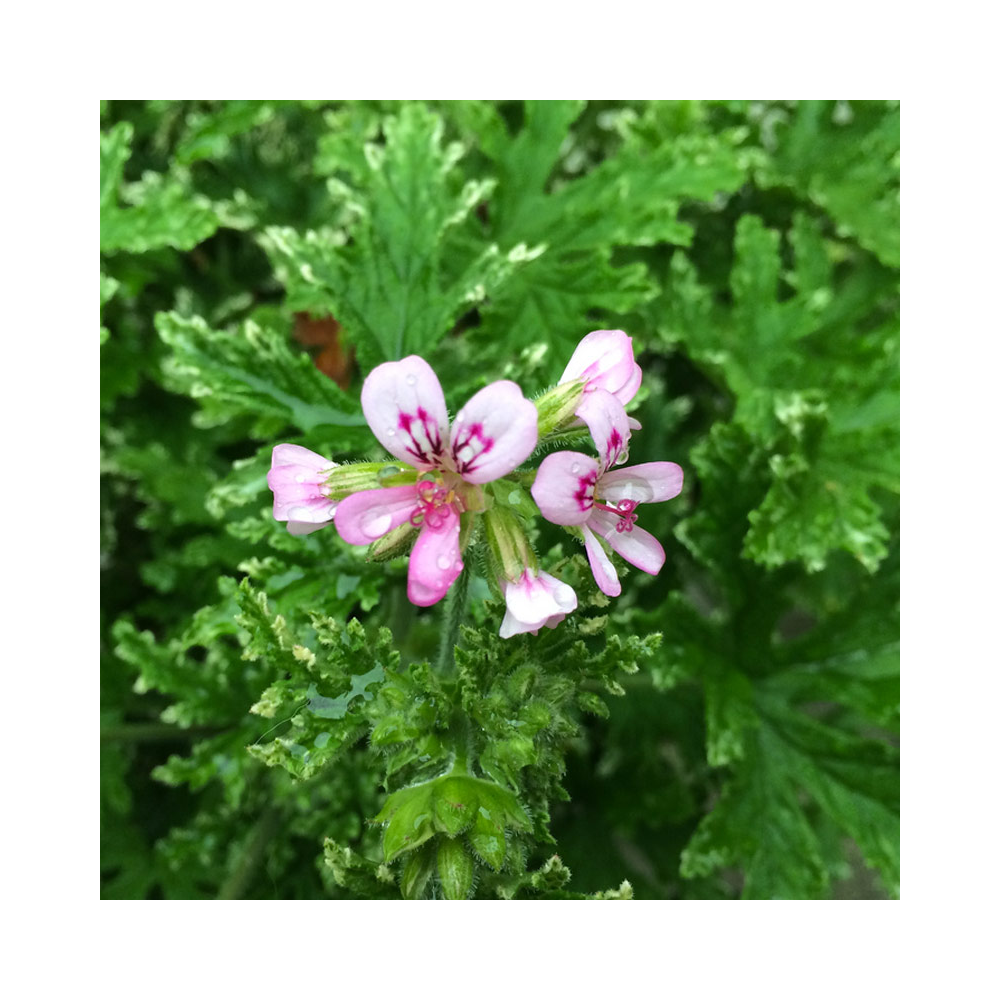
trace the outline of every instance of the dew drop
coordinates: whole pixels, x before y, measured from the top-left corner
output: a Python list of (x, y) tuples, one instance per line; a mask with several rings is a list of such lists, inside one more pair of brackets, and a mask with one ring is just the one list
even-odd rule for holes
[(437, 557), (437, 565), (441, 570), (447, 569), (451, 566), (452, 562), (451, 558), (447, 555), (443, 554)]
[(416, 384), (417, 379), (414, 374), (408, 374), (405, 380), (408, 385), (412, 386)]
[(396, 431), (395, 432), (395, 428), (391, 427), (386, 430), (386, 434), (391, 437), (395, 435)]
[(571, 465), (571, 474), (577, 474), (580, 468), (579, 463), (575, 462)]
[(301, 473), (295, 476), (296, 482), (300, 483), (304, 483), (307, 477), (305, 473)]
[(391, 516), (377, 511), (369, 511), (361, 518), (361, 529), (364, 534), (373, 539), (380, 537), (388, 531), (391, 525)]

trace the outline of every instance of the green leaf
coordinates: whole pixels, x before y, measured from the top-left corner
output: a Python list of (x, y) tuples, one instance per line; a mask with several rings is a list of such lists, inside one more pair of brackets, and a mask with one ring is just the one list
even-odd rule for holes
[(643, 263), (611, 266), (612, 248), (629, 245), (650, 246), (665, 242), (688, 244), (693, 228), (677, 219), (680, 209), (690, 199), (707, 200), (739, 186), (745, 174), (729, 143), (707, 136), (671, 136), (630, 132), (621, 151), (576, 179), (551, 180), (557, 172), (558, 137), (581, 109), (577, 102), (525, 102), (525, 124), (515, 137), (507, 137), (492, 119), (479, 122), (484, 148), (500, 179), (491, 218), (493, 236), (504, 247), (518, 241), (546, 248), (544, 253), (521, 270), (486, 305), (479, 337), (486, 345), (502, 334), (508, 351), (545, 343), (552, 353), (552, 376), (558, 374), (559, 359), (594, 323), (591, 313), (596, 309), (621, 314), (640, 306), (656, 293)]
[(851, 102), (803, 101), (796, 106), (787, 123), (777, 125), (777, 144), (772, 154), (773, 168), (764, 171), (764, 183), (793, 185), (834, 218), (841, 233), (853, 237), (889, 267), (899, 268), (900, 224), (899, 164), (900, 146), (900, 114), (898, 102), (855, 101)]
[(782, 452), (771, 456), (772, 484), (759, 508), (749, 515), (750, 528), (745, 541), (745, 553), (766, 566), (776, 566), (799, 558), (812, 573), (824, 567), (830, 550), (844, 548), (872, 572), (887, 553), (889, 533), (881, 519), (881, 510), (870, 494), (873, 487), (893, 485), (893, 471), (878, 460), (867, 468), (863, 459), (867, 452), (880, 457), (886, 453), (881, 449), (870, 449), (869, 436), (862, 433), (835, 435), (829, 428), (826, 404), (795, 394), (776, 405), (778, 420), (790, 430)]
[[(667, 337), (681, 339), (706, 371), (729, 388), (735, 400), (734, 421), (747, 431), (746, 447), (755, 446), (755, 469), (766, 454), (771, 484), (750, 512), (743, 552), (769, 568), (800, 559), (812, 573), (823, 568), (832, 550), (845, 549), (872, 571), (885, 556), (888, 531), (882, 519), (878, 490), (898, 491), (898, 368), (894, 321), (883, 322), (870, 332), (859, 333), (856, 314), (845, 310), (833, 286), (829, 249), (814, 222), (801, 214), (795, 217), (790, 239), (795, 251), (795, 268), (783, 277), (779, 234), (751, 215), (738, 222), (730, 284), (734, 303), (731, 311), (718, 307), (699, 283), (686, 259), (676, 256), (671, 263), (673, 283)], [(795, 291), (790, 297), (782, 291), (785, 278)], [(695, 450), (695, 465), (707, 457)]]
[[(310, 617), (315, 640), (308, 646), (293, 633), (282, 615), (272, 615), (266, 595), (256, 591), (244, 580), (237, 593), (241, 612), (237, 620), (247, 632), (243, 658), (265, 661), (275, 679), (249, 711), (267, 719), (279, 719), (249, 749), (251, 754), (270, 766), (280, 766), (299, 779), (311, 777), (363, 734), (367, 724), (364, 712), (388, 674), (398, 667), (399, 655), (392, 647), (391, 633), (383, 628), (371, 636), (355, 618), (346, 625), (317, 613)], [(287, 723), (290, 728), (263, 744), (263, 738)]]
[[(366, 145), (364, 175), (353, 178), (354, 189), (339, 181), (331, 181), (331, 192), (341, 207), (347, 234), (334, 230), (298, 234), (291, 229), (269, 228), (261, 241), (288, 293), (289, 306), (335, 315), (365, 368), (412, 353), (428, 354), (463, 313), (472, 309), (503, 282), (524, 255), (522, 251), (503, 254), (496, 245), (476, 240), (448, 243), (472, 210), (488, 196), (493, 182), (473, 180), (460, 187), (455, 167), (464, 150), (457, 144), (443, 145), (443, 121), (417, 103), (406, 103), (397, 116), (384, 121), (385, 146)], [(334, 169), (337, 147), (326, 146), (325, 169)], [(343, 166), (356, 174), (358, 162), (349, 158)]]
[[(317, 370), (307, 354), (292, 350), (285, 336), (248, 320), (239, 332), (213, 331), (201, 317), (185, 318), (176, 313), (158, 313), (155, 320), (159, 335), (172, 352), (164, 361), (164, 372), (170, 386), (199, 400), (207, 423), (216, 424), (246, 413), (259, 419), (270, 418), (272, 422), (261, 427), (262, 436), (267, 436), (288, 423), (304, 431), (333, 427), (358, 428), (367, 426), (357, 402), (340, 390), (334, 382)], [(341, 432), (345, 450), (364, 436)]]
[(185, 125), (185, 133), (178, 143), (174, 153), (176, 161), (180, 164), (187, 165), (203, 160), (220, 160), (230, 153), (233, 137), (243, 134), (272, 119), (274, 115), (274, 108), (268, 101), (220, 101), (221, 107), (208, 111), (195, 111), (188, 114)]

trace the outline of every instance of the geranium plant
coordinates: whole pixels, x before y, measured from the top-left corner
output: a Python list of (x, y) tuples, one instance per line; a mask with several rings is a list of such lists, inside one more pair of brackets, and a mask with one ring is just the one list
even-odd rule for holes
[(372, 102), (104, 102), (101, 117), (102, 591), (102, 894), (129, 898), (546, 899), (887, 897), (899, 893), (898, 726), (899, 106), (891, 102)]

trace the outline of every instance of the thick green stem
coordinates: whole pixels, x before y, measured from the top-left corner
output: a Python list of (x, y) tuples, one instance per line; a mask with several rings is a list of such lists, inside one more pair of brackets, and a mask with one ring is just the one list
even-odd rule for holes
[(467, 567), (461, 573), (452, 587), (447, 600), (441, 634), (437, 663), (438, 673), (446, 676), (454, 671), (454, 650), (457, 643), (459, 627), (465, 615), (468, 599), (471, 571)]

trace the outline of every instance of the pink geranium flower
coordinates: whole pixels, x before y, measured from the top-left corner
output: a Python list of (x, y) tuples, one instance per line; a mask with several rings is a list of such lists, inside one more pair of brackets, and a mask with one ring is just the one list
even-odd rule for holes
[(460, 515), (477, 501), (478, 487), (512, 472), (532, 453), (537, 442), (537, 410), (513, 381), (498, 381), (477, 392), (450, 423), (441, 386), (432, 368), (420, 357), (414, 356), (380, 365), (367, 377), (361, 393), (362, 410), (375, 436), (390, 453), (423, 473), (416, 484), (358, 492), (338, 504), (334, 523), (342, 538), (352, 544), (367, 544), (408, 522), (420, 530), (408, 564), (408, 596), (412, 603), (425, 607), (440, 600), (463, 569), (459, 541)]
[(542, 461), (531, 489), (532, 495), (543, 516), (555, 524), (580, 526), (591, 568), (599, 588), (608, 596), (619, 596), (621, 588), (617, 573), (599, 538), (627, 561), (651, 575), (657, 574), (665, 561), (664, 550), (656, 538), (636, 524), (639, 505), (644, 502), (661, 502), (677, 496), (683, 487), (683, 470), (673, 462), (652, 462), (621, 469), (611, 469), (625, 454), (630, 434), (623, 408), (616, 400), (610, 402), (596, 392), (586, 416), (600, 456), (599, 460), (578, 452), (564, 451), (551, 454)]
[(277, 521), (287, 521), (288, 532), (297, 535), (308, 534), (332, 523), (337, 505), (326, 495), (326, 480), (337, 464), (301, 446), (285, 443), (273, 447), (271, 468), (267, 476), (267, 482), (274, 495), (273, 516)]
[(518, 633), (530, 632), (536, 635), (541, 627), (553, 628), (577, 607), (577, 597), (572, 588), (544, 571), (535, 574), (527, 568), (517, 583), (501, 578), (499, 582), (505, 598), (507, 609), (499, 631), (500, 638), (508, 638)]
[(635, 362), (631, 339), (622, 330), (598, 330), (587, 334), (577, 346), (560, 380), (560, 384), (580, 379), (585, 381), (584, 389), (585, 393), (600, 389), (610, 392), (623, 406), (633, 399), (641, 385), (642, 373), (640, 366)]

